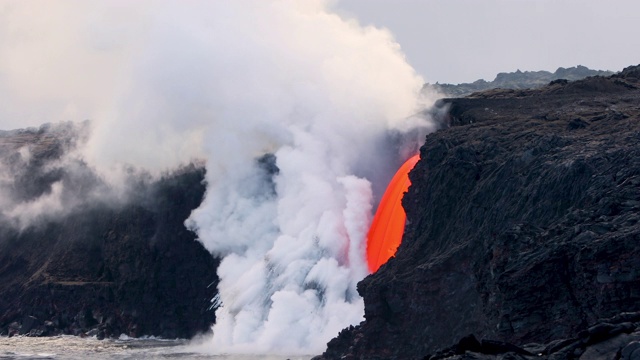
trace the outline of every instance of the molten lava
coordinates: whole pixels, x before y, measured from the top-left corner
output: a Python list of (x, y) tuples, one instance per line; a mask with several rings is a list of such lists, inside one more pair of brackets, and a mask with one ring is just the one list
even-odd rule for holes
[(392, 256), (394, 255), (402, 239), (406, 219), (406, 215), (402, 206), (401, 201), (404, 194), (408, 189), (410, 182), (408, 174), (413, 168), (419, 159), (419, 155), (415, 155), (406, 161), (395, 174), (387, 188), (381, 200), (368, 233), (367, 246), (367, 261), (369, 270), (373, 273)]

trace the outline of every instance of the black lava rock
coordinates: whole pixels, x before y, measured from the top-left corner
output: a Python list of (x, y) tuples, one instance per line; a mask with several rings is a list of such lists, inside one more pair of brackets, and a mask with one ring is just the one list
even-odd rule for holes
[[(596, 345), (617, 339), (614, 348), (630, 339), (638, 320), (627, 314), (640, 310), (640, 140), (640, 67), (636, 66), (609, 77), (594, 77), (572, 82), (555, 82), (543, 88), (531, 90), (491, 90), (460, 99), (445, 99), (438, 104), (449, 109), (446, 128), (427, 136), (418, 164), (410, 174), (412, 185), (402, 201), (408, 218), (404, 238), (395, 257), (357, 285), (365, 303), (365, 321), (330, 342), (323, 358), (332, 359), (348, 354), (359, 359), (419, 359), (456, 344), (467, 333), (502, 344), (550, 343), (555, 340), (565, 340), (549, 351), (564, 357), (591, 356)], [(499, 351), (488, 351), (481, 342), (482, 357), (505, 351), (517, 357), (527, 354), (501, 345)], [(462, 349), (472, 353), (478, 344), (472, 344)], [(616, 316), (616, 321), (599, 321)], [(577, 336), (585, 330), (587, 337)]]

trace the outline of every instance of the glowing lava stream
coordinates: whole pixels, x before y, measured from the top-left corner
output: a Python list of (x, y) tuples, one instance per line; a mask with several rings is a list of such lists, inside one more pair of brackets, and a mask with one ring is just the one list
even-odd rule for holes
[(371, 273), (377, 271), (380, 266), (387, 262), (389, 258), (395, 255), (397, 249), (401, 242), (404, 230), (406, 219), (406, 215), (401, 203), (402, 197), (407, 190), (411, 183), (408, 174), (413, 168), (419, 159), (419, 155), (415, 155), (406, 161), (395, 174), (384, 193), (369, 230), (367, 237), (367, 261), (369, 269)]

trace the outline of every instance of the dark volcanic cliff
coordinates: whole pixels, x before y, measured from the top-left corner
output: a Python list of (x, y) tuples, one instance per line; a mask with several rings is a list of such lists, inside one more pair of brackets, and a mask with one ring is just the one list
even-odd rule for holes
[[(63, 334), (109, 336), (124, 334), (132, 336), (153, 335), (172, 338), (193, 336), (197, 332), (207, 331), (215, 319), (210, 300), (215, 295), (217, 282), (216, 270), (217, 262), (182, 224), (192, 210), (199, 206), (204, 194), (204, 169), (191, 165), (156, 180), (143, 176), (134, 176), (128, 200), (108, 201), (91, 195), (102, 192), (110, 194), (97, 175), (80, 160), (63, 159), (63, 155), (73, 148), (81, 133), (74, 124), (63, 124), (41, 128), (0, 133), (0, 162), (4, 176), (0, 182), (4, 206), (0, 219), (0, 335), (24, 334), (34, 336)], [(43, 204), (39, 216), (16, 221), (16, 213), (33, 206), (39, 201)], [(57, 187), (61, 189), (58, 200), (63, 206), (58, 208), (49, 200)], [(55, 211), (43, 211), (53, 206)]]
[[(495, 90), (460, 99), (445, 99), (440, 105), (449, 105), (448, 127), (428, 136), (421, 150), (421, 160), (410, 174), (412, 185), (403, 200), (408, 222), (403, 242), (396, 255), (376, 273), (364, 279), (358, 288), (365, 301), (365, 322), (342, 333), (329, 343), (324, 358), (397, 359), (421, 358), (438, 350), (455, 344), (466, 335), (523, 345), (530, 342), (545, 343), (560, 339), (576, 338), (579, 346), (558, 358), (576, 357), (584, 352), (588, 342), (579, 343), (580, 336), (589, 338), (588, 327), (620, 313), (640, 310), (640, 67), (631, 67), (611, 77), (594, 77), (574, 82), (556, 81), (543, 88), (534, 90)], [(626, 323), (624, 332), (632, 332), (638, 324)]]

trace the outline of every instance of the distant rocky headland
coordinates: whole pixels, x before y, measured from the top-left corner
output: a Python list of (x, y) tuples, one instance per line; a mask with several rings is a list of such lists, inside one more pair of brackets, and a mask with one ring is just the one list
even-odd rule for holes
[(552, 81), (562, 79), (570, 81), (580, 80), (592, 76), (611, 76), (614, 72), (599, 70), (592, 70), (584, 66), (578, 65), (579, 66), (567, 68), (559, 67), (555, 72), (543, 71), (519, 71), (508, 73), (503, 72), (498, 74), (493, 81), (478, 80), (472, 83), (450, 84), (425, 84), (424, 89), (438, 92), (447, 97), (463, 97), (476, 92), (497, 88), (508, 89), (519, 89), (536, 88), (544, 86)]
[(183, 225), (191, 210), (199, 206), (204, 194), (204, 169), (197, 165), (186, 166), (155, 181), (141, 174), (132, 178), (126, 199), (116, 200), (100, 177), (81, 160), (65, 157), (83, 137), (83, 124), (64, 123), (37, 128), (0, 132), (0, 167), (3, 172), (0, 187), (4, 207), (0, 213), (0, 335), (50, 336), (63, 334), (104, 337), (155, 335), (167, 338), (187, 338), (208, 330), (215, 318), (210, 300), (215, 296), (217, 283), (216, 268), (218, 263)]

